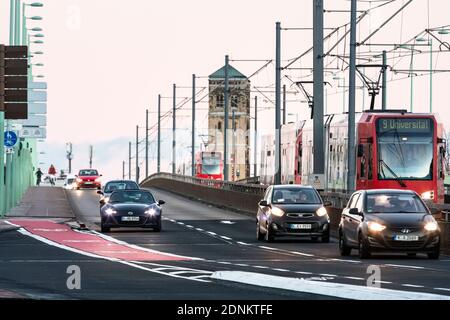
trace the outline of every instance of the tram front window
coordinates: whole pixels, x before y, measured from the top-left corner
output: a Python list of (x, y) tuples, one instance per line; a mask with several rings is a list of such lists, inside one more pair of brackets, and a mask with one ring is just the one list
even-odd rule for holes
[(377, 126), (378, 154), (379, 169), (378, 178), (382, 180), (398, 179), (407, 180), (431, 180), (433, 176), (433, 125), (431, 119), (380, 119)]

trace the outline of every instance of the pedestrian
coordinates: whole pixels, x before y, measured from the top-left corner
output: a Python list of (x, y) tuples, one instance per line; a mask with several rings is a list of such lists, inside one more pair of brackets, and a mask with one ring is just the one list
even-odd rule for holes
[(57, 171), (56, 170), (56, 169), (53, 164), (52, 164), (49, 169), (48, 172), (50, 183), (53, 187), (55, 184), (55, 180)]
[(42, 175), (43, 177), (43, 173), (39, 167), (36, 173), (35, 172), (37, 180), (36, 181), (37, 186), (40, 186)]

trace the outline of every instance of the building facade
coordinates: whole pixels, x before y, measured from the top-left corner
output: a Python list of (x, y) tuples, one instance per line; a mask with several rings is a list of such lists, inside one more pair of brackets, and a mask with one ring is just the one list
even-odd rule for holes
[[(229, 83), (229, 88), (228, 111), (229, 115), (228, 124), (228, 178), (231, 181), (236, 181), (250, 177), (250, 81), (247, 77), (231, 66), (228, 67)], [(209, 134), (207, 151), (224, 153), (224, 127), (225, 115), (224, 102), (225, 66), (209, 76)]]

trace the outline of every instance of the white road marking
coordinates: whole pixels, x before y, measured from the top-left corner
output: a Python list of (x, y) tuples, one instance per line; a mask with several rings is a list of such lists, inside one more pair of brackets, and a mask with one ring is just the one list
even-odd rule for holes
[(308, 254), (294, 251), (290, 251), (290, 253), (297, 255), (305, 256), (309, 257), (313, 257), (314, 255), (312, 254)]
[(339, 277), (337, 275), (331, 274), (319, 274), (320, 276), (327, 277)]
[(230, 241), (234, 239), (224, 236), (219, 236), (223, 239), (228, 240)]
[(404, 268), (419, 269), (425, 269), (424, 267), (418, 266), (401, 265), (393, 264), (384, 264), (387, 266), (395, 267)]
[(244, 242), (239, 242), (241, 241), (237, 242), (238, 244), (246, 246), (249, 246), (252, 245)]
[(204, 229), (198, 228), (195, 229), (198, 231), (202, 231), (200, 232), (204, 231)]
[(230, 225), (236, 224), (236, 222), (228, 221), (222, 221), (219, 223)]
[(263, 269), (269, 269), (269, 267), (263, 266), (253, 266), (254, 268)]
[(265, 246), (258, 246), (259, 248), (264, 249), (275, 251), (279, 251), (279, 249)]
[(373, 282), (383, 284), (392, 284), (392, 282), (386, 281), (382, 281), (376, 280)]
[(230, 265), (233, 263), (228, 262), (221, 261), (217, 262), (217, 263), (225, 265)]
[(287, 277), (275, 276), (266, 274), (236, 271), (219, 271), (212, 274), (211, 278), (224, 281), (236, 282), (263, 287), (266, 287), (322, 295), (347, 299), (364, 300), (450, 300), (450, 296), (426, 293), (371, 287), (329, 282), (315, 281)]
[(358, 277), (345, 276), (344, 278), (352, 280), (358, 280), (362, 281), (366, 279)]
[(449, 291), (450, 293), (450, 288), (433, 288), (436, 290), (445, 291)]
[(407, 284), (403, 284), (401, 285), (405, 287), (418, 288), (424, 288), (424, 286), (420, 285)]
[(276, 268), (271, 270), (277, 271), (284, 272), (290, 272), (290, 270), (279, 268)]
[(244, 267), (248, 267), (251, 265), (245, 264), (233, 264), (236, 266)]
[(190, 229), (195, 228), (191, 225), (186, 225), (187, 228), (192, 228)]
[(217, 234), (213, 232), (208, 231), (207, 233), (211, 235), (216, 236)]
[(311, 275), (314, 273), (308, 272), (298, 271), (294, 273), (305, 275)]

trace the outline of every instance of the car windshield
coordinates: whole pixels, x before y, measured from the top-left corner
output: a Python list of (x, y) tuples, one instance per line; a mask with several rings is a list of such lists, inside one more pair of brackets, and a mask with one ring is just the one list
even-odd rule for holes
[(132, 192), (128, 191), (124, 192), (122, 191), (118, 191), (120, 192), (115, 192), (112, 194), (109, 202), (112, 203), (133, 203), (150, 204), (155, 203), (155, 199), (154, 198), (150, 192), (142, 191), (136, 191)]
[(423, 203), (417, 195), (413, 194), (389, 194), (385, 193), (383, 194), (368, 194), (366, 204), (366, 213), (371, 213), (428, 213)]
[(202, 167), (202, 173), (205, 174), (220, 174), (220, 158), (214, 157), (208, 157), (204, 156), (203, 158)]
[(107, 193), (111, 193), (118, 190), (132, 190), (139, 189), (139, 187), (135, 182), (129, 181), (122, 181), (120, 182), (110, 182), (106, 184), (105, 188), (105, 192)]
[(98, 171), (96, 170), (82, 170), (79, 172), (79, 176), (98, 176)]
[(316, 191), (312, 189), (300, 188), (277, 188), (273, 190), (272, 203), (275, 204), (320, 204), (321, 201)]

